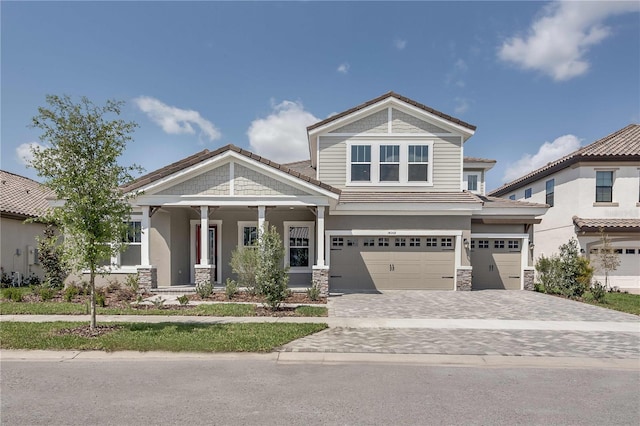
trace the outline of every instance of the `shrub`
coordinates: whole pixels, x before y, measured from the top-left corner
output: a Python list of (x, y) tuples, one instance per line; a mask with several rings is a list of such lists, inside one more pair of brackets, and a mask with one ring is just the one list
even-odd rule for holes
[(78, 295), (80, 291), (77, 286), (76, 286), (72, 284), (66, 287), (64, 291), (64, 299), (65, 301), (70, 302)]
[(32, 273), (28, 277), (24, 279), (23, 284), (27, 286), (36, 286), (41, 285), (41, 281), (39, 277), (36, 275)]
[(129, 301), (133, 300), (136, 294), (131, 288), (127, 287), (121, 287), (113, 293), (113, 297), (118, 301)]
[(536, 263), (536, 269), (538, 273), (538, 288), (542, 288), (544, 292), (552, 294), (560, 294), (572, 298), (577, 298), (582, 296), (590, 287), (594, 269), (590, 267), (588, 259), (581, 257), (579, 253), (577, 240), (573, 238), (567, 243), (559, 247), (560, 254), (549, 257), (541, 256)]
[(8, 288), (4, 288), (2, 291), (2, 297), (7, 300), (10, 300), (16, 302), (22, 302), (23, 300), (23, 292), (18, 288), (10, 287)]
[(213, 284), (209, 281), (205, 281), (207, 282), (202, 282), (197, 284), (196, 287), (196, 293), (202, 300), (209, 298), (213, 292)]
[(320, 290), (316, 284), (312, 284), (312, 285), (307, 291), (307, 297), (311, 300), (316, 302), (319, 298), (320, 294)]
[(105, 290), (107, 294), (114, 293), (115, 293), (120, 290), (122, 286), (121, 285), (116, 279), (110, 279), (109, 281), (108, 279), (108, 284), (105, 289)]
[(159, 296), (154, 299), (151, 300), (151, 301), (156, 309), (161, 309), (164, 307), (165, 299), (164, 299), (160, 296)]
[(238, 291), (238, 285), (236, 281), (232, 280), (229, 278), (227, 278), (225, 288), (225, 294), (228, 300), (230, 300), (235, 296)]
[(135, 293), (138, 293), (139, 289), (139, 276), (136, 272), (136, 274), (131, 274), (126, 276), (125, 286), (131, 290)]
[(49, 287), (44, 286), (40, 286), (34, 288), (41, 300), (44, 302), (52, 300), (56, 293), (54, 289)]
[(546, 257), (542, 254), (536, 263), (535, 268), (538, 273), (537, 276), (538, 280), (536, 284), (540, 292), (551, 294), (556, 294), (560, 293), (559, 287), (560, 277), (560, 273), (559, 258), (556, 256)]
[(278, 309), (283, 300), (288, 296), (288, 285), (289, 277), (287, 273), (288, 269), (283, 266), (285, 253), (281, 238), (273, 225), (270, 229), (264, 229), (258, 241), (258, 259), (256, 275), (256, 279), (260, 293), (264, 296), (267, 303), (273, 311)]
[(184, 306), (188, 305), (189, 301), (189, 297), (187, 295), (177, 296), (177, 301), (178, 301), (180, 305)]
[(606, 292), (606, 285), (602, 284), (601, 282), (596, 280), (592, 283), (591, 288), (591, 293), (595, 301), (599, 303), (604, 303), (605, 299)]
[(38, 259), (44, 272), (44, 284), (49, 287), (56, 288), (61, 288), (68, 273), (69, 268), (63, 259), (63, 250), (62, 245), (58, 244), (58, 237), (55, 232), (53, 225), (49, 225), (43, 230), (44, 238), (38, 238)]
[(106, 305), (106, 298), (105, 293), (96, 289), (95, 299), (96, 301), (96, 305), (100, 307), (105, 307)]
[(230, 264), (232, 270), (237, 276), (239, 286), (245, 288), (248, 293), (253, 295), (257, 294), (256, 274), (258, 263), (258, 252), (257, 247), (238, 247), (232, 252), (232, 256)]

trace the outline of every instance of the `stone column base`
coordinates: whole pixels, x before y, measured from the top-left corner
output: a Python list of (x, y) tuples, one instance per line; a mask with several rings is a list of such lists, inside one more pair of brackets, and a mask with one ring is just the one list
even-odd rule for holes
[(196, 286), (206, 283), (210, 283), (213, 285), (215, 282), (215, 265), (195, 265), (195, 282)]
[(312, 279), (312, 284), (318, 288), (320, 292), (320, 297), (329, 297), (329, 281), (328, 283), (329, 275), (329, 268), (325, 266), (313, 266)]
[(150, 266), (139, 266), (137, 268), (139, 288), (142, 289), (153, 289), (158, 287), (157, 274), (157, 268)]
[(456, 269), (456, 291), (472, 291), (472, 268)]
[(524, 290), (531, 291), (535, 290), (534, 289), (534, 285), (535, 271), (532, 269), (528, 269), (524, 270)]

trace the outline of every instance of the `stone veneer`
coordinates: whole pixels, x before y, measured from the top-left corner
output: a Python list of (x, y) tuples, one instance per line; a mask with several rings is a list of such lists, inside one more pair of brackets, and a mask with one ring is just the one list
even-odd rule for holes
[(456, 291), (472, 291), (472, 269), (457, 269), (456, 274)]
[(534, 289), (534, 285), (535, 271), (532, 269), (526, 269), (528, 270), (524, 270), (524, 290), (533, 291)]
[(329, 268), (325, 267), (318, 267), (314, 266), (312, 274), (312, 284), (317, 287), (320, 291), (320, 296), (325, 297), (329, 296), (329, 285), (328, 281), (329, 275)]
[(157, 288), (158, 284), (157, 279), (157, 268), (153, 267), (139, 267), (137, 270), (138, 274), (138, 278), (139, 288), (150, 289)]
[(196, 286), (206, 283), (214, 284), (215, 280), (215, 265), (195, 265), (195, 282)]

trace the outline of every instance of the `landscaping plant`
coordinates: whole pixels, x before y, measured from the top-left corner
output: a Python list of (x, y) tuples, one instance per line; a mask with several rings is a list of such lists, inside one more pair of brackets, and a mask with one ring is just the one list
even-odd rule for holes
[(256, 246), (250, 247), (238, 247), (233, 250), (230, 265), (237, 277), (237, 281), (240, 287), (244, 287), (249, 294), (253, 295), (257, 294), (256, 274), (258, 265), (258, 251)]
[(608, 278), (610, 272), (615, 271), (620, 264), (620, 260), (618, 254), (614, 249), (608, 236), (604, 231), (604, 228), (600, 228), (600, 247), (595, 254), (595, 263), (604, 273), (605, 278), (604, 289), (609, 290), (610, 288)]
[(203, 300), (209, 298), (213, 292), (213, 284), (209, 281), (205, 281), (207, 282), (202, 282), (197, 284), (196, 287), (196, 294)]
[(285, 252), (281, 238), (274, 226), (270, 228), (266, 228), (261, 231), (258, 241), (258, 259), (256, 275), (256, 279), (260, 294), (264, 296), (267, 303), (272, 310), (276, 310), (289, 294), (288, 285), (289, 278), (288, 273), (288, 267), (284, 268), (284, 260)]
[(572, 298), (580, 298), (591, 286), (591, 280), (593, 273), (593, 269), (590, 265), (588, 259), (582, 257), (579, 253), (577, 240), (573, 238), (567, 243), (559, 246), (559, 255), (553, 255), (549, 257), (541, 256), (536, 263), (536, 269), (538, 273), (538, 284), (535, 288), (542, 289), (545, 293), (556, 294), (560, 294)]
[(180, 305), (184, 306), (188, 305), (189, 301), (189, 297), (185, 294), (186, 295), (179, 296), (177, 297), (177, 301), (178, 301)]
[(235, 296), (238, 291), (238, 285), (235, 281), (230, 279), (231, 278), (227, 278), (225, 288), (225, 294), (228, 300), (230, 300)]
[(58, 242), (59, 237), (56, 233), (54, 226), (48, 223), (43, 232), (43, 237), (38, 237), (38, 259), (44, 272), (44, 284), (52, 288), (61, 288), (68, 273), (68, 268), (63, 258), (63, 245)]

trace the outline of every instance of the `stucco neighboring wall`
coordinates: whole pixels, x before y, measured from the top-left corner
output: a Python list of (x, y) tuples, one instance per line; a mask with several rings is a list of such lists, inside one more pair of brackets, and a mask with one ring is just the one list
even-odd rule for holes
[[(28, 258), (28, 247), (37, 248), (36, 236), (42, 236), (45, 225), (34, 223), (25, 223), (21, 220), (2, 217), (0, 218), (1, 250), (1, 265), (4, 269), (4, 273), (19, 272), (24, 277), (29, 276), (32, 272), (42, 279), (44, 275), (40, 265), (29, 265)], [(16, 255), (18, 249), (21, 255)]]

